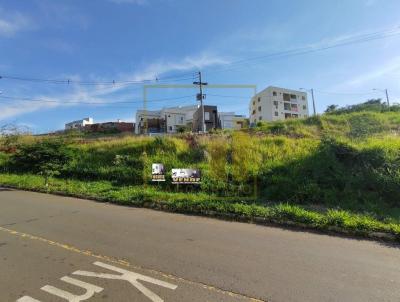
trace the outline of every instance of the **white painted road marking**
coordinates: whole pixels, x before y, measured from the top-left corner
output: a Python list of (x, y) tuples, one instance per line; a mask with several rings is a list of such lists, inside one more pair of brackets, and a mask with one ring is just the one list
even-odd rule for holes
[(15, 302), (41, 302), (41, 301), (34, 299), (28, 296), (23, 296), (25, 297), (22, 297)]
[[(120, 275), (110, 274), (106, 273), (98, 273), (86, 271), (76, 271), (71, 274), (105, 279), (120, 280), (128, 281), (130, 283), (153, 302), (163, 302), (164, 300), (140, 283), (139, 280), (147, 282), (174, 290), (178, 287), (176, 285), (143, 275), (100, 262), (96, 262), (93, 264), (122, 274)], [(59, 279), (65, 282), (85, 289), (86, 293), (82, 295), (78, 296), (57, 288), (50, 285), (43, 286), (41, 290), (69, 301), (70, 302), (78, 302), (88, 300), (96, 293), (103, 291), (103, 288), (66, 276)], [(40, 301), (28, 296), (23, 296), (15, 302), (42, 302)]]
[(129, 271), (110, 265), (100, 262), (96, 262), (93, 264), (113, 271), (121, 273), (121, 275), (110, 274), (106, 273), (99, 273), (84, 271), (78, 271), (71, 273), (75, 275), (93, 277), (107, 279), (120, 280), (124, 280), (129, 282), (153, 302), (163, 302), (164, 300), (140, 283), (139, 280), (147, 282), (164, 287), (170, 289), (174, 290), (178, 287), (176, 285), (153, 278), (140, 274)]
[(41, 288), (41, 290), (42, 290), (59, 297), (69, 301), (70, 302), (78, 302), (87, 300), (92, 297), (95, 293), (99, 293), (104, 289), (102, 288), (85, 282), (66, 276), (59, 279), (61, 280), (68, 283), (85, 289), (86, 293), (82, 295), (78, 296), (79, 295), (74, 295), (68, 292), (49, 285), (47, 285)]

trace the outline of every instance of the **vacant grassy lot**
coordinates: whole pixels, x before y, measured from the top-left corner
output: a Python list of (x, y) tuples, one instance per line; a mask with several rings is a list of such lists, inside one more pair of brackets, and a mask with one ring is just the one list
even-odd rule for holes
[[(333, 226), (354, 232), (381, 231), (399, 234), (400, 215), (400, 113), (364, 111), (329, 115), (309, 119), (261, 124), (255, 128), (238, 132), (219, 132), (204, 136), (188, 134), (162, 138), (140, 137), (114, 137), (90, 138), (82, 136), (67, 136), (47, 138), (29, 137), (3, 138), (0, 147), (0, 183), (36, 190), (58, 192), (140, 206), (149, 206), (182, 212), (199, 213), (209, 212), (228, 213), (246, 217), (262, 217), (275, 222), (289, 221), (306, 224), (318, 229), (326, 229)], [(200, 168), (202, 172), (202, 186), (177, 186), (170, 183), (170, 172), (171, 168)], [(163, 163), (167, 170), (167, 181), (158, 185), (150, 182), (152, 163)]]

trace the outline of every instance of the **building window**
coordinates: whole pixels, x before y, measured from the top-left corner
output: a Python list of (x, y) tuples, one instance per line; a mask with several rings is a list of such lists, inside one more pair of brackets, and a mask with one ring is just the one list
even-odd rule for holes
[(169, 126), (169, 130), (172, 131), (172, 126)]
[(277, 92), (275, 91), (273, 91), (273, 96), (277, 96)]
[(283, 100), (289, 102), (290, 102), (290, 95), (286, 93), (283, 93)]
[(254, 115), (256, 112), (256, 110), (253, 110), (252, 114)]
[(210, 120), (210, 113), (209, 112), (205, 112), (205, 120), (208, 120), (206, 121)]
[(259, 106), (258, 109), (259, 112), (261, 112), (261, 106)]
[(292, 99), (297, 99), (297, 96), (293, 94), (291, 94), (290, 97)]
[(262, 101), (261, 100), (261, 97), (258, 97), (258, 102)]
[(307, 106), (305, 105), (303, 105), (303, 110), (306, 110), (307, 108)]
[(297, 104), (291, 104), (291, 109), (292, 111), (296, 111), (297, 112), (298, 111), (298, 107)]
[(275, 116), (278, 116), (279, 115), (277, 111), (275, 111)]
[(285, 119), (287, 119), (291, 118), (292, 115), (289, 113), (285, 113)]
[(284, 110), (291, 110), (291, 104), (290, 103), (286, 103), (285, 101), (284, 106)]
[(262, 120), (262, 116), (261, 117), (260, 115), (259, 120)]
[(255, 105), (255, 101), (253, 101), (253, 107)]
[(292, 114), (292, 118), (298, 118), (298, 114)]
[(305, 100), (305, 96), (302, 96), (302, 100)]
[(273, 101), (273, 105), (278, 109), (278, 101)]

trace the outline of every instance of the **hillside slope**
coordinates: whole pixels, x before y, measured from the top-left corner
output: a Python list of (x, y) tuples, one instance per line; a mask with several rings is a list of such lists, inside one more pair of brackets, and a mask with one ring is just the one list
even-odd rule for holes
[[(304, 209), (329, 214), (331, 210), (367, 215), (386, 223), (398, 223), (400, 219), (400, 112), (371, 112), (363, 111), (335, 115), (330, 114), (306, 119), (260, 124), (256, 128), (239, 131), (221, 131), (204, 136), (191, 134), (163, 137), (111, 137), (95, 138), (62, 136), (49, 138), (18, 137), (13, 140), (3, 138), (0, 156), (0, 167), (3, 172), (0, 183), (7, 184), (16, 184), (20, 187), (37, 188), (67, 192), (86, 192), (83, 196), (101, 196), (104, 200), (139, 201), (172, 200), (189, 202), (182, 205), (186, 211), (205, 206), (202, 202), (213, 201), (212, 208), (227, 210), (232, 203), (232, 211), (249, 211), (258, 212), (260, 208), (247, 210), (239, 205), (273, 206), (282, 203), (292, 206), (299, 206)], [(202, 172), (202, 186), (178, 186), (171, 184), (171, 168), (199, 168)], [(151, 163), (164, 163), (167, 173), (167, 182), (155, 184), (151, 182)], [(43, 177), (50, 179), (49, 187), (43, 185)]]

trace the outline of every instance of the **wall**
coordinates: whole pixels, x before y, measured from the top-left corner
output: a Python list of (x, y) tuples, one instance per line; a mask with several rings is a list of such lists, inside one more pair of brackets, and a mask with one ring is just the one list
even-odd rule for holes
[[(260, 121), (268, 121), (283, 120), (289, 118), (304, 118), (309, 116), (307, 95), (304, 91), (299, 91), (270, 86), (252, 98), (249, 105), (250, 124), (254, 124)], [(261, 112), (259, 109), (261, 106)]]

